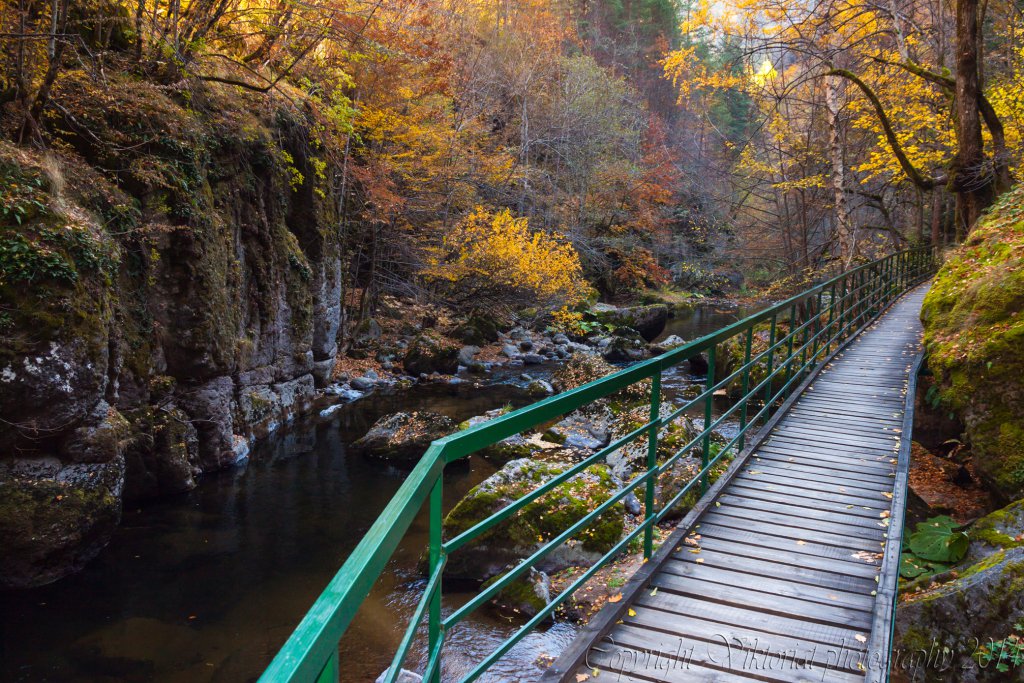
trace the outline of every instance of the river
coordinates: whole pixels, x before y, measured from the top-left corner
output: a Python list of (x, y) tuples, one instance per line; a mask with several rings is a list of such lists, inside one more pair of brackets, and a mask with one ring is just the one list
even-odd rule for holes
[[(0, 593), (0, 679), (7, 681), (157, 681), (163, 683), (239, 682), (256, 678), (401, 484), (406, 471), (347, 453), (345, 446), (363, 434), (380, 416), (400, 410), (432, 410), (460, 420), (509, 404), (518, 407), (531, 402), (512, 372), (480, 388), (468, 384), (419, 386), (404, 392), (371, 395), (342, 407), (327, 419), (312, 417), (295, 422), (254, 448), (248, 465), (206, 478), (191, 492), (126, 512), (122, 524), (108, 547), (80, 573), (52, 585), (28, 591)], [(426, 540), (425, 519), (418, 519), (342, 642), (342, 680), (371, 681), (386, 667), (423, 588), (414, 567)], [(516, 625), (481, 610), (448, 634), (444, 678), (457, 678), (516, 630)], [(528, 636), (482, 680), (529, 681), (539, 675), (538, 657), (556, 655), (576, 632), (572, 624), (561, 623)], [(663, 332), (691, 339), (712, 331), (750, 312), (703, 306), (678, 313)], [(473, 456), (446, 473), (445, 504), (450, 507), (473, 486), (495, 471), (495, 465)], [(680, 371), (665, 376), (666, 391), (692, 383), (695, 379)], [(445, 610), (452, 610), (471, 596), (446, 593)], [(550, 373), (550, 366), (528, 370), (537, 377)], [(415, 651), (408, 664), (422, 663), (422, 651)]]

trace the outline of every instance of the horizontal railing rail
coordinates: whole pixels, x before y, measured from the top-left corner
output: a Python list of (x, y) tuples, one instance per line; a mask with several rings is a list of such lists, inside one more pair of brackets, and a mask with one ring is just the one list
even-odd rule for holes
[[(428, 577), (422, 594), (385, 676), (386, 683), (397, 680), (425, 619), (427, 634), (424, 681), (439, 682), (445, 633), (526, 573), (554, 549), (586, 529), (636, 490), (642, 499), (643, 519), (460, 680), (473, 682), (596, 574), (642, 536), (644, 557), (650, 558), (654, 545), (654, 530), (695, 487), (705, 492), (714, 469), (744, 449), (748, 431), (766, 423), (795, 386), (850, 337), (905, 291), (927, 278), (935, 268), (929, 249), (903, 251), (862, 265), (712, 333), (607, 376), (433, 442), (358, 545), (321, 594), (261, 677), (262, 682), (336, 681), (339, 675), (339, 642), (412, 523), (426, 504), (429, 516)], [(446, 465), (529, 429), (533, 429), (645, 380), (650, 382), (648, 420), (452, 538), (443, 539), (443, 473)], [(449, 556), (623, 447), (644, 438), (647, 442), (646, 467), (594, 508), (446, 616), (442, 617), (443, 573)], [(706, 353), (707, 371), (702, 392), (663, 413), (661, 379), (664, 371)], [(702, 429), (681, 448), (659, 462), (658, 447), (661, 431), (696, 409), (703, 409)], [(683, 487), (656, 510), (656, 481), (683, 458), (699, 452), (700, 467)], [(734, 369), (723, 363), (723, 378), (716, 378), (722, 345), (736, 338), (742, 346), (743, 361)], [(738, 420), (737, 434), (723, 443), (714, 443), (712, 436), (727, 419)], [(714, 418), (713, 401), (720, 393), (733, 394), (731, 404)]]

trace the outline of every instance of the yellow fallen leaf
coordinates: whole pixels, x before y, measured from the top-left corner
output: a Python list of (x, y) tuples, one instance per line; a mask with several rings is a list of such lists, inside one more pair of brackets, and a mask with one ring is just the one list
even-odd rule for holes
[(656, 596), (658, 592), (658, 588), (656, 587), (651, 591), (650, 596), (652, 597)]
[(856, 634), (855, 637), (856, 640), (861, 643), (866, 643), (867, 639), (864, 635), (860, 634)]
[(609, 603), (616, 603), (622, 600), (622, 594), (620, 593), (609, 597), (608, 600)]
[(696, 561), (696, 563), (704, 563), (704, 562), (703, 558), (697, 558)]
[(806, 545), (806, 542), (802, 540), (797, 540), (796, 543), (801, 546)]
[(635, 610), (631, 608), (629, 608), (627, 614), (631, 617), (635, 617), (637, 614)]
[(590, 678), (589, 674), (578, 674), (577, 673), (576, 678), (577, 683), (582, 683)]

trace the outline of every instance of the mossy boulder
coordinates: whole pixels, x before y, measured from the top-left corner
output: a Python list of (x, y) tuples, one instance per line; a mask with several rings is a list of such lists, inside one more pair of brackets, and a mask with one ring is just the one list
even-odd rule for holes
[(982, 655), (984, 650), (998, 651), (1007, 637), (1015, 635), (1015, 625), (1024, 621), (1024, 548), (1017, 547), (996, 552), (963, 569), (949, 581), (903, 597), (897, 608), (894, 647), (894, 670), (903, 672), (910, 680), (932, 682), (959, 681), (966, 682), (1023, 680), (1020, 668), (998, 671), (996, 662), (987, 662)]
[(1024, 203), (1024, 185), (1006, 193), (960, 248), (951, 253), (937, 275), (922, 307), (928, 366), (935, 378), (935, 388), (930, 403), (958, 418), (964, 426), (976, 469), (982, 478), (1009, 501), (1024, 496), (1024, 218), (1019, 210)]
[(458, 425), (450, 418), (440, 414), (422, 411), (400, 412), (380, 418), (366, 434), (352, 444), (353, 449), (371, 456), (396, 461), (417, 461), (433, 441), (456, 431)]
[(979, 560), (997, 551), (1024, 546), (1024, 500), (1019, 500), (1012, 504), (982, 517), (972, 524), (968, 532), (970, 545), (965, 562)]
[(409, 345), (403, 361), (404, 368), (410, 375), (417, 376), (422, 373), (429, 374), (435, 373), (448, 374), (453, 374), (457, 371), (459, 363), (458, 355), (460, 347), (432, 331), (427, 331), (415, 337)]
[(466, 344), (481, 346), (498, 341), (499, 337), (499, 323), (495, 318), (484, 313), (474, 313), (456, 327), (453, 332), (453, 336)]
[(628, 327), (639, 333), (647, 342), (651, 342), (659, 336), (664, 329), (669, 316), (668, 306), (664, 304), (654, 304), (650, 305), (597, 311), (593, 314), (598, 321), (613, 328)]
[[(552, 385), (559, 392), (569, 391), (606, 376), (620, 370), (599, 356), (587, 353), (580, 353), (574, 355), (552, 374)], [(633, 405), (650, 400), (651, 381), (645, 380), (632, 384), (607, 398), (614, 411), (620, 407)]]
[[(646, 470), (648, 453), (648, 439), (646, 435), (640, 435), (632, 441), (608, 456), (607, 462), (614, 476), (623, 481), (627, 481), (639, 472)], [(698, 432), (689, 418), (684, 415), (676, 418), (668, 425), (659, 430), (657, 450), (657, 461), (662, 463), (682, 449)], [(650, 410), (648, 406), (642, 405), (624, 411), (617, 415), (611, 427), (611, 440), (615, 441), (640, 428), (650, 420)], [(661, 405), (659, 415), (663, 420), (675, 410), (675, 406), (666, 403)]]
[[(491, 528), (452, 554), (445, 569), (446, 577), (483, 582), (507, 571), (507, 567), (531, 555), (546, 543), (563, 532), (611, 497), (617, 487), (606, 466), (594, 465), (527, 505), (509, 519)], [(470, 491), (444, 519), (444, 536), (451, 538), (470, 528), (565, 471), (571, 465), (564, 462), (543, 462), (527, 459), (510, 461), (500, 470)], [(567, 542), (551, 550), (537, 565), (537, 570), (549, 573), (571, 566), (589, 566), (618, 542), (624, 531), (624, 505), (617, 503)]]
[(0, 560), (0, 587), (23, 588), (47, 584), (79, 569), (107, 544), (121, 518), (121, 493), (124, 477), (124, 459), (119, 456), (107, 462), (63, 464), (54, 457), (10, 460), (0, 463)]

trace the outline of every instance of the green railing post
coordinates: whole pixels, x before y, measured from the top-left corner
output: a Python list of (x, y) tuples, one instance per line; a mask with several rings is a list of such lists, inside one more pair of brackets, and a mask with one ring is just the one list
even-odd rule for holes
[(793, 362), (792, 364), (795, 337), (798, 324), (796, 315), (797, 307), (794, 303), (790, 308), (789, 317), (789, 326), (785, 375), (785, 382), (783, 392), (784, 397), (788, 398), (793, 374)]
[[(429, 539), (429, 567), (431, 576), (440, 569), (442, 563), (443, 493), (443, 471), (431, 489), (429, 507), (430, 522)], [(434, 593), (430, 598), (428, 621), (428, 653), (434, 653), (444, 638), (444, 634), (441, 617), (443, 581), (437, 581)], [(433, 668), (433, 674), (427, 683), (440, 683), (440, 663)]]
[(325, 665), (317, 677), (315, 683), (337, 683), (339, 680), (339, 655), (336, 649), (328, 659)]
[[(777, 333), (777, 314), (773, 314), (770, 324), (769, 337), (769, 349), (766, 360), (767, 364), (767, 375), (769, 379), (764, 390), (764, 400), (766, 407), (771, 400), (773, 389), (774, 378), (771, 377), (774, 369), (774, 349)], [(771, 411), (769, 407), (765, 412), (763, 420), (764, 423), (769, 419)]]
[(819, 347), (820, 345), (821, 321), (823, 314), (822, 305), (823, 291), (819, 291), (816, 300), (813, 331), (814, 339), (812, 357), (815, 365), (817, 364)]
[[(704, 432), (702, 446), (702, 470), (706, 468), (710, 459), (711, 432), (710, 427), (712, 422), (713, 402), (713, 392), (710, 391), (715, 382), (716, 349), (718, 344), (713, 344), (708, 350), (708, 368), (706, 376), (705, 391), (709, 394), (705, 397), (704, 416), (704, 423), (703, 428)], [(708, 485), (707, 472), (701, 478), (700, 486), (702, 495), (707, 491)]]
[[(649, 473), (657, 468), (658, 428), (657, 422), (660, 416), (661, 394), (661, 372), (659, 371), (652, 376), (651, 387), (649, 421), (653, 423), (649, 429), (648, 438), (647, 468)], [(650, 521), (655, 515), (655, 491), (656, 477), (650, 476), (645, 485), (645, 499), (644, 506), (646, 526), (644, 532), (644, 557), (649, 560), (653, 553), (653, 525)]]
[(743, 403), (740, 415), (740, 434), (738, 444), (738, 450), (742, 451), (744, 447), (749, 403), (750, 398), (749, 393), (750, 369), (749, 365), (751, 360), (752, 352), (753, 327), (749, 327), (746, 334), (744, 358), (744, 370), (742, 378), (742, 399)]

